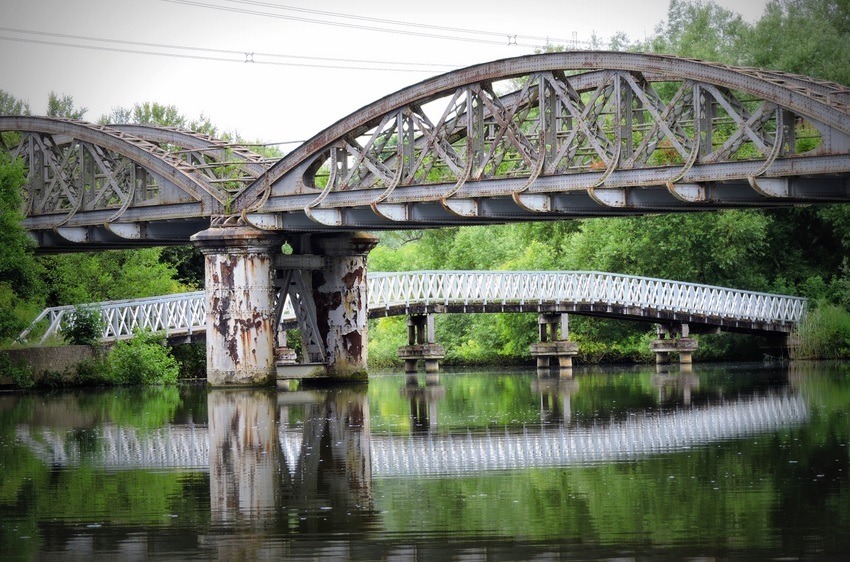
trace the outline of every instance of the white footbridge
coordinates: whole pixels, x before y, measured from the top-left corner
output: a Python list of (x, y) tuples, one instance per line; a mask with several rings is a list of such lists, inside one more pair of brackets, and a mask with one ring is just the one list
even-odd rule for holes
[[(390, 273), (370, 273), (368, 280), (368, 311), (370, 317), (431, 313), (532, 312), (553, 312), (615, 317), (653, 322), (675, 322), (733, 331), (748, 331), (764, 333), (790, 333), (805, 315), (807, 303), (805, 298), (644, 277), (595, 272), (567, 271), (418, 271)], [(141, 330), (163, 332), (170, 338), (205, 335), (206, 326), (206, 302), (203, 290), (148, 298), (92, 303), (84, 306), (99, 310), (103, 323), (102, 341), (107, 342), (129, 337)], [(46, 308), (19, 337), (18, 341), (43, 343), (61, 334), (63, 324), (73, 319), (75, 306)], [(287, 296), (280, 321), (285, 328), (295, 327), (295, 314)]]

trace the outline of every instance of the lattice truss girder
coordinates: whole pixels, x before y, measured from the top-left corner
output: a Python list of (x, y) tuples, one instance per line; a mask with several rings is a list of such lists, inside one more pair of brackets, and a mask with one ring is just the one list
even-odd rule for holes
[(398, 186), (455, 183), (457, 187), (470, 180), (519, 177), (532, 180), (541, 175), (598, 172), (597, 186), (614, 170), (680, 166), (679, 178), (693, 165), (761, 159), (767, 167), (775, 158), (798, 154), (817, 154), (829, 149), (832, 131), (828, 127), (786, 110), (773, 103), (713, 84), (691, 80), (650, 81), (639, 71), (606, 71), (592, 88), (578, 90), (564, 72), (536, 72), (522, 79), (518, 90), (499, 96), (497, 88), (516, 84), (483, 82), (460, 87), (446, 97), (423, 104), (413, 103), (385, 115), (377, 126), (357, 136), (349, 135), (334, 143), (304, 183), (333, 191), (360, 189), (384, 189), (384, 199)]
[(200, 203), (199, 210), (208, 214), (218, 205), (223, 207), (231, 201), (234, 194), (258, 178), (268, 167), (267, 161), (261, 156), (247, 149), (204, 134), (180, 129), (135, 125), (105, 126), (71, 120), (24, 116), (18, 117), (0, 117), (0, 131), (15, 131), (17, 135), (5, 135), (2, 140), (13, 156), (24, 159), (28, 167), (28, 184), (25, 188), (26, 216), (31, 217), (57, 217), (46, 226), (56, 228), (70, 222), (79, 222), (78, 217), (92, 211), (98, 212), (94, 221), (99, 224), (115, 222), (130, 208), (148, 208)]
[(125, 211), (130, 204), (161, 203), (165, 198), (157, 178), (131, 160), (102, 147), (90, 143), (45, 134), (31, 133), (22, 136), (22, 143), (11, 153), (15, 157), (23, 157), (28, 163), (28, 185), (26, 191), (25, 212), (27, 216), (53, 214), (64, 215), (63, 223), (79, 211), (113, 209), (115, 213), (112, 220)]
[(319, 328), (315, 303), (312, 292), (312, 287), (309, 270), (282, 269), (278, 271), (275, 283), (276, 288), (275, 303), (275, 325), (278, 330), (285, 329), (281, 326), (284, 316), (287, 312), (294, 315), (301, 337), (301, 363), (323, 363), (326, 359), (325, 347)]
[(117, 125), (116, 129), (127, 132), (156, 144), (163, 150), (180, 159), (209, 183), (223, 193), (234, 194), (255, 180), (268, 168), (269, 160), (243, 146), (187, 129), (168, 127), (156, 127), (137, 125)]

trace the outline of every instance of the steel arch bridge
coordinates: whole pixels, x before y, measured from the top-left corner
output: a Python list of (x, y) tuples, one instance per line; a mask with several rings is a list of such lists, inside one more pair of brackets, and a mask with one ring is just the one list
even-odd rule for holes
[(378, 100), (330, 126), (275, 163), (220, 140), (187, 131), (137, 126), (111, 126), (36, 117), (0, 117), (4, 143), (29, 164), (25, 224), (45, 250), (181, 243), (212, 224), (248, 224), (263, 229), (297, 233), (416, 228), (536, 220), (850, 201), (850, 88), (806, 77), (760, 69), (734, 67), (662, 55), (607, 52), (565, 52), (519, 57), (474, 66), (429, 79)]

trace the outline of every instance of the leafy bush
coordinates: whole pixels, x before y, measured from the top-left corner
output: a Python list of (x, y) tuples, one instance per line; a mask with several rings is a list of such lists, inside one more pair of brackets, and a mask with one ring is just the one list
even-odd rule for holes
[(33, 375), (31, 369), (26, 365), (20, 365), (13, 363), (9, 357), (4, 354), (0, 354), (0, 373), (10, 378), (15, 386), (23, 389), (32, 388), (35, 384)]
[(103, 323), (100, 309), (84, 305), (79, 305), (74, 307), (74, 314), (65, 316), (62, 322), (60, 330), (64, 338), (72, 345), (93, 345), (99, 341), (103, 332)]
[(96, 386), (113, 384), (113, 378), (109, 363), (106, 357), (98, 357), (81, 361), (77, 366), (75, 375), (73, 379), (74, 384), (82, 386)]
[(399, 347), (407, 344), (407, 335), (406, 318), (402, 316), (396, 317), (387, 317), (369, 321), (369, 328), (368, 349), (369, 357), (368, 362), (370, 367), (397, 367), (403, 363), (397, 354)]
[(116, 384), (173, 384), (177, 382), (179, 371), (179, 364), (171, 354), (169, 349), (162, 345), (163, 334), (157, 333), (143, 332), (128, 340), (118, 342), (110, 351), (108, 359), (112, 381)]

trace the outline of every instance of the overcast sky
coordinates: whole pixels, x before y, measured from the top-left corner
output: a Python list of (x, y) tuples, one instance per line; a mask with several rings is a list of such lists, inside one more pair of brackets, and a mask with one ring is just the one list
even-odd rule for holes
[[(33, 114), (45, 114), (49, 91), (72, 95), (77, 106), (89, 108), (84, 118), (94, 122), (113, 108), (148, 101), (174, 105), (191, 119), (206, 114), (220, 130), (235, 131), (246, 139), (275, 142), (303, 140), (368, 103), (404, 87), (454, 68), (531, 53), (548, 38), (554, 43), (589, 41), (593, 33), (606, 40), (620, 30), (634, 40), (651, 36), (657, 24), (666, 19), (668, 0), (382, 0), (4, 0), (0, 28), (0, 88), (29, 103)], [(752, 23), (761, 16), (766, 0), (717, 0)]]

